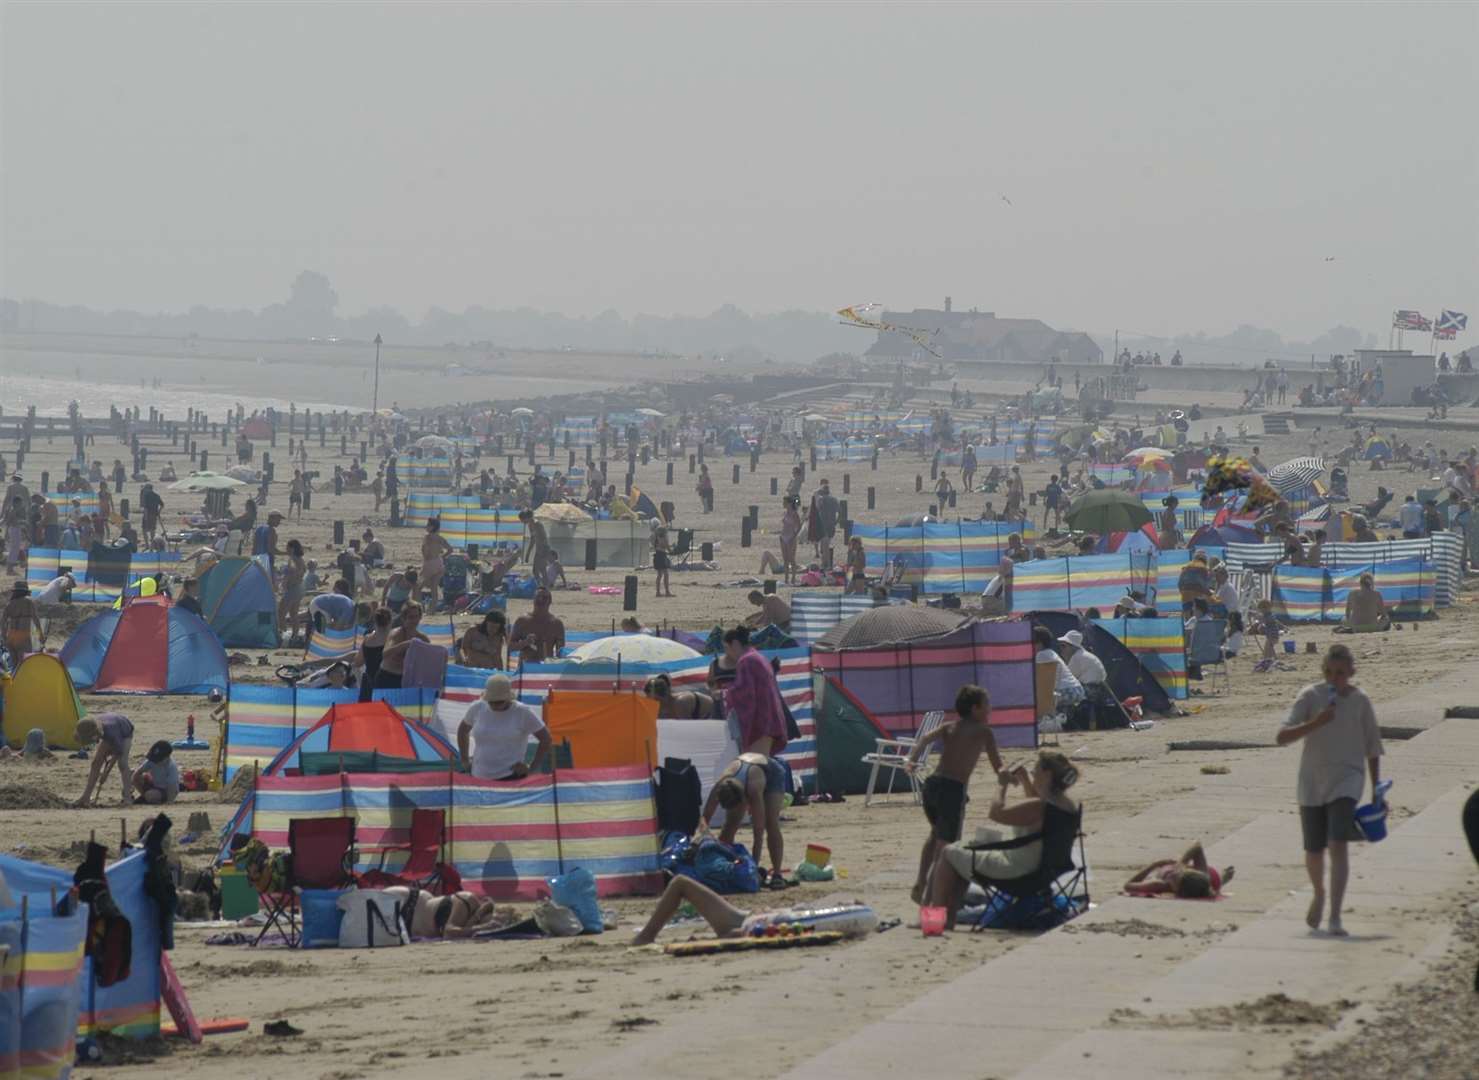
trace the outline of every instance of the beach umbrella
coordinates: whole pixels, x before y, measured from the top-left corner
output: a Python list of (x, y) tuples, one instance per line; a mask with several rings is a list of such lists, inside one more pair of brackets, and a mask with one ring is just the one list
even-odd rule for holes
[(447, 438), (435, 435), (428, 435), (420, 438), (413, 445), (424, 450), (434, 450), (449, 456), (454, 452), (454, 444)]
[(1116, 488), (1106, 488), (1088, 492), (1075, 499), (1067, 512), (1066, 519), (1072, 530), (1100, 534), (1133, 531), (1152, 521), (1151, 512), (1136, 495)]
[(1282, 495), (1287, 495), (1313, 484), (1325, 471), (1323, 459), (1315, 457), (1299, 457), (1279, 464), (1269, 471), (1267, 479), (1272, 487)]
[(207, 491), (225, 491), (244, 486), (242, 481), (228, 475), (207, 471), (192, 473), (186, 478), (171, 485), (169, 490), (194, 492)]
[(1129, 451), (1125, 454), (1122, 460), (1126, 463), (1136, 466), (1137, 468), (1146, 467), (1169, 469), (1172, 452), (1166, 449), (1153, 447), (1141, 447)]
[(660, 411), (652, 408), (643, 407), (635, 410), (636, 414), (652, 418), (660, 418), (665, 415)]
[(518, 416), (534, 416), (534, 410), (526, 407), (517, 407), (511, 410), (511, 415)]
[(951, 633), (972, 621), (973, 617), (956, 610), (932, 608), (910, 604), (900, 604), (873, 608), (839, 622), (813, 643), (814, 648), (829, 650), (872, 647), (940, 637)]
[(573, 504), (566, 502), (545, 502), (533, 512), (534, 518), (542, 521), (575, 524), (585, 523), (591, 520), (590, 515)]
[(579, 661), (604, 660), (620, 660), (627, 663), (650, 663), (697, 658), (702, 654), (682, 643), (668, 638), (639, 633), (602, 637), (582, 645), (570, 652), (569, 659)]

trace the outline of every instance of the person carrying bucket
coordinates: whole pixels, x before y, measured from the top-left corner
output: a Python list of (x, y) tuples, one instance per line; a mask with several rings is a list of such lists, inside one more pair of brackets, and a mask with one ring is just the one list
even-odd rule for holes
[(1374, 790), (1380, 782), (1381, 737), (1370, 697), (1350, 681), (1356, 670), (1351, 649), (1340, 644), (1330, 646), (1323, 663), (1325, 680), (1303, 689), (1276, 737), (1280, 746), (1304, 741), (1297, 785), (1306, 866), (1314, 892), (1306, 920), (1312, 930), (1319, 930), (1326, 901), (1324, 866), (1327, 846), (1330, 854), (1328, 934), (1346, 937), (1340, 915), (1349, 872), (1348, 842), (1355, 834), (1355, 810), (1364, 790), (1365, 773), (1368, 769)]

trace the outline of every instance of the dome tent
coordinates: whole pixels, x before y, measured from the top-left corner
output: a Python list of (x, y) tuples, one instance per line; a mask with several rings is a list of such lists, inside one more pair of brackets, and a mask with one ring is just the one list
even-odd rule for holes
[(120, 611), (106, 611), (81, 624), (58, 654), (75, 686), (98, 693), (199, 694), (229, 687), (227, 658), (221, 644), (207, 624), (194, 614), (174, 606), (165, 595), (130, 599)]
[(249, 557), (229, 557), (216, 562), (200, 576), (199, 597), (204, 619), (224, 647), (275, 648), (279, 643), (276, 619), (276, 605), (270, 577), (260, 563)]
[(13, 747), (20, 748), (29, 729), (38, 728), (44, 731), (47, 746), (72, 751), (79, 749), (74, 733), (76, 724), (85, 714), (68, 671), (57, 655), (36, 652), (23, 660), (5, 689), (3, 727), (4, 741)]

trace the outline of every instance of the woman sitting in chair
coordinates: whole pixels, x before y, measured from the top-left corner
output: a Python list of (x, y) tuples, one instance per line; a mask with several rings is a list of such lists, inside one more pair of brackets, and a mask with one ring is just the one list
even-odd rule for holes
[[(1078, 778), (1078, 771), (1063, 753), (1042, 750), (1031, 773), (1023, 766), (999, 773), (999, 786), (988, 812), (989, 819), (1010, 830), (979, 830), (976, 842), (948, 844), (936, 865), (931, 880), (931, 905), (947, 907), (946, 927), (953, 927), (965, 891), (970, 881), (1008, 882), (1033, 875), (1042, 865), (1044, 839), (1049, 835), (1076, 835), (1081, 807), (1065, 794)], [(1007, 791), (1013, 782), (1020, 785), (1026, 798), (1008, 806)], [(997, 833), (994, 838), (982, 839), (981, 833)]]

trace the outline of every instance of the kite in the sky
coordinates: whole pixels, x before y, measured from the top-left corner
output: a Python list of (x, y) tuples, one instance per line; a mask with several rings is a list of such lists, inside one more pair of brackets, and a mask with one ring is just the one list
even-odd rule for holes
[(836, 312), (837, 319), (845, 325), (874, 330), (880, 332), (893, 332), (905, 335), (915, 342), (918, 346), (937, 358), (942, 355), (933, 345), (930, 340), (939, 330), (931, 331), (903, 326), (883, 321), (879, 318), (874, 316), (874, 312), (881, 311), (882, 305), (877, 303), (869, 303), (844, 307)]

